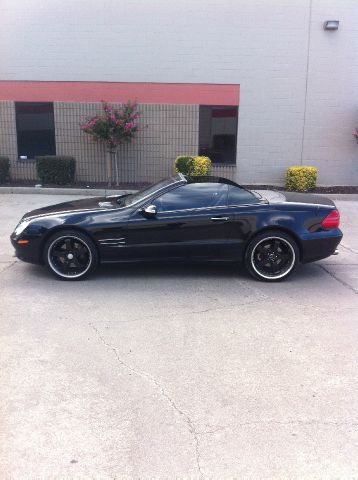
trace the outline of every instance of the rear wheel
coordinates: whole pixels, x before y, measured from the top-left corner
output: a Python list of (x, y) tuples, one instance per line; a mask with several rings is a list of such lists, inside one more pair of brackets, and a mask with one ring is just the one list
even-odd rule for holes
[(57, 277), (64, 280), (78, 280), (85, 277), (97, 267), (98, 263), (98, 255), (97, 250), (92, 240), (85, 234), (76, 231), (64, 230), (57, 233), (50, 237), (45, 246), (44, 253), (44, 259), (47, 266), (52, 273)]
[(293, 238), (286, 233), (276, 230), (264, 232), (256, 236), (250, 241), (245, 254), (245, 264), (247, 269), (254, 278), (264, 281), (280, 281), (288, 277), (294, 271), (299, 259), (299, 252), (297, 244)]

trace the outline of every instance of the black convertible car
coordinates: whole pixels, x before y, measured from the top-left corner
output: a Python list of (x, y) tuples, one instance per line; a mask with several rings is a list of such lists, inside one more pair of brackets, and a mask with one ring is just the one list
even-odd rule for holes
[(332, 200), (321, 196), (272, 191), (250, 191), (227, 179), (216, 177), (197, 177), (191, 180), (180, 174), (155, 184), (135, 194), (78, 200), (38, 209), (25, 214), (10, 237), (19, 259), (33, 263), (44, 264), (59, 278), (69, 280), (80, 279), (94, 270), (99, 263), (117, 262), (173, 260), (213, 260), (241, 262), (256, 279), (270, 281), (282, 280), (292, 273), (298, 262), (307, 263), (327, 257), (335, 253), (342, 236), (339, 226), (339, 214)]

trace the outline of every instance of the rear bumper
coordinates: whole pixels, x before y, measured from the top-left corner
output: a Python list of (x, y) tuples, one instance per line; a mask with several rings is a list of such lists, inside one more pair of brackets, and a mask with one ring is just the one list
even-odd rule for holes
[(301, 263), (307, 263), (323, 259), (335, 254), (338, 246), (342, 239), (343, 235), (341, 231), (337, 229), (331, 232), (322, 232), (323, 234), (319, 238), (309, 239), (301, 239)]

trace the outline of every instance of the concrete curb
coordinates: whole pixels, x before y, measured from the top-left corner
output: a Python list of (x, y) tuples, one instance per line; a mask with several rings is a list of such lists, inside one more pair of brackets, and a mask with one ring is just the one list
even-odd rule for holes
[[(62, 188), (26, 187), (2, 186), (0, 189), (0, 194), (36, 194), (59, 195), (67, 195), (90, 196), (100, 196), (119, 195), (136, 192), (138, 190), (123, 190), (101, 189), (70, 188)], [(329, 197), (333, 200), (352, 201), (358, 201), (358, 194), (354, 194), (316, 193), (316, 195)]]
[(319, 195), (325, 196), (333, 200), (352, 201), (358, 201), (358, 194), (341, 194), (331, 193), (323, 194), (316, 194)]
[(36, 194), (59, 195), (69, 195), (92, 196), (98, 196), (119, 195), (136, 192), (138, 190), (120, 190), (102, 189), (68, 188), (54, 188), (32, 187), (20, 187), (4, 186), (0, 188), (0, 194)]

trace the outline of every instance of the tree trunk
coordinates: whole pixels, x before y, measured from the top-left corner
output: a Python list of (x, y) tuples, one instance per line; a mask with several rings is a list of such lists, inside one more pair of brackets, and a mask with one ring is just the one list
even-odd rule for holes
[(116, 186), (119, 186), (119, 167), (118, 150), (116, 150), (114, 154), (115, 165), (116, 181)]
[(113, 152), (109, 151), (106, 151), (106, 169), (107, 183), (108, 187), (111, 187), (112, 185), (112, 158)]

